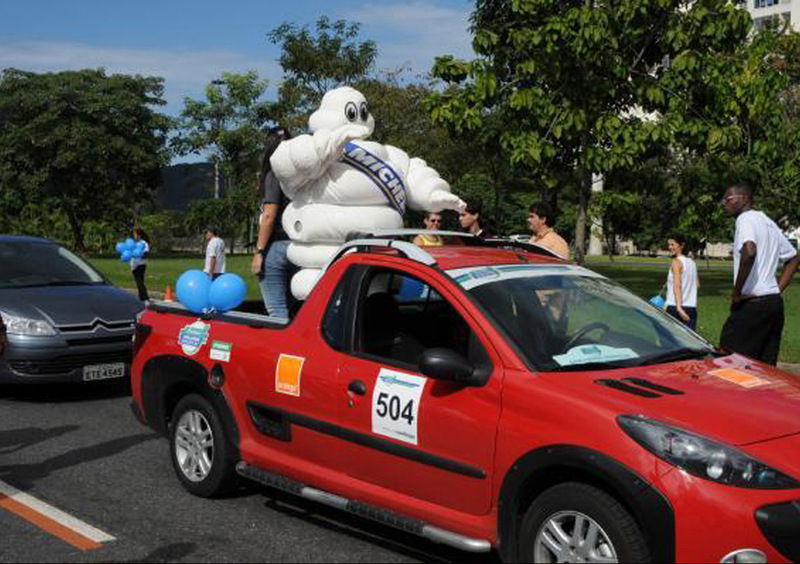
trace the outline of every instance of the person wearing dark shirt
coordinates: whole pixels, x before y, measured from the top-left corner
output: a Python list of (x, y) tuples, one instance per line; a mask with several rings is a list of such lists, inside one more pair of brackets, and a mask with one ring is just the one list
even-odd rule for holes
[(286, 256), (290, 241), (281, 224), (281, 218), (288, 201), (282, 190), (279, 182), (272, 172), (269, 159), (282, 141), (290, 137), (284, 128), (277, 127), (269, 130), (259, 176), (258, 186), (262, 194), (261, 211), (256, 249), (251, 266), (251, 272), (260, 278), (260, 288), (268, 316), (283, 318), (289, 318), (289, 280), (294, 268)]
[(494, 235), (486, 225), (482, 215), (482, 205), (478, 202), (470, 202), (465, 208), (460, 211), (459, 216), (460, 225), (465, 231), (479, 238), (485, 239), (494, 237)]

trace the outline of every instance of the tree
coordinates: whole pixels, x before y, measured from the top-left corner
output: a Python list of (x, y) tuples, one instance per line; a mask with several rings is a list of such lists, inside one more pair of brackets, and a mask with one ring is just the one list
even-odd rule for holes
[(712, 193), (719, 197), (729, 183), (738, 180), (747, 180), (757, 187), (759, 203), (787, 227), (800, 223), (800, 113), (797, 106), (800, 101), (800, 76), (798, 60), (800, 53), (800, 34), (770, 27), (757, 32), (734, 52), (715, 61), (708, 61), (702, 76), (698, 76), (697, 63), (692, 55), (675, 60), (673, 64), (681, 74), (681, 80), (702, 80), (703, 90), (689, 100), (675, 102), (684, 104), (689, 114), (682, 127), (676, 127), (675, 140), (690, 153), (689, 165), (713, 183)]
[(223, 73), (221, 79), (213, 81), (206, 87), (205, 100), (184, 99), (185, 106), (180, 116), (180, 132), (172, 141), (173, 148), (180, 154), (211, 152), (211, 159), (217, 169), (215, 182), (219, 185), (221, 173), (225, 180), (224, 187), (217, 186), (215, 196), (224, 195), (224, 217), (211, 222), (222, 224), (233, 241), (232, 248), (238, 235), (244, 235), (257, 209), (258, 190), (254, 188), (264, 139), (264, 127), (274, 122), (271, 103), (262, 98), (269, 83), (265, 80), (260, 80), (257, 73), (252, 71), (244, 74)]
[(306, 26), (299, 27), (292, 23), (283, 23), (268, 34), (269, 41), (282, 47), (279, 61), (284, 73), (284, 79), (279, 90), (279, 99), (275, 107), (283, 125), (293, 130), (305, 128), (308, 116), (318, 105), (326, 91), (342, 85), (352, 85), (366, 77), (374, 64), (377, 54), (375, 41), (368, 40), (361, 42), (357, 40), (360, 24), (343, 20), (332, 22), (324, 16), (317, 19), (315, 34)]
[(85, 251), (84, 225), (87, 221), (107, 219), (118, 224), (120, 218), (133, 216), (136, 206), (151, 199), (160, 181), (159, 170), (168, 160), (165, 141), (171, 120), (152, 108), (164, 104), (162, 78), (122, 75), (107, 76), (104, 70), (87, 70), (37, 74), (14, 69), (5, 69), (0, 80), (0, 204), (3, 214), (18, 215), (26, 205), (46, 203), (63, 211), (67, 218), (76, 250)]
[[(683, 100), (690, 99), (695, 85), (681, 81), (681, 70), (664, 64), (668, 59), (677, 63), (691, 57), (697, 66), (735, 51), (745, 40), (751, 23), (748, 13), (725, 0), (625, 0), (610, 2), (603, 0), (556, 2), (549, 0), (478, 0), (472, 19), (476, 60), (467, 63), (449, 56), (437, 58), (433, 74), (454, 86), (432, 96), (433, 117), (457, 135), (484, 127), (487, 116), (504, 124), (499, 146), (512, 164), (531, 176), (538, 176), (552, 188), (563, 188), (564, 176), (577, 188), (579, 205), (575, 233), (576, 260), (583, 261), (592, 174), (633, 167), (636, 159), (648, 151), (652, 143), (669, 143), (676, 129), (682, 129), (689, 108)], [(663, 112), (662, 119), (654, 119), (654, 112)]]

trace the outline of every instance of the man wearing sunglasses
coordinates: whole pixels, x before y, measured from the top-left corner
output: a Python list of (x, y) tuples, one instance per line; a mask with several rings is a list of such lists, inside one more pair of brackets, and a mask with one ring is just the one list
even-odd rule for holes
[[(419, 246), (439, 246), (443, 245), (443, 241), (441, 237), (437, 235), (432, 235), (420, 234), (413, 239), (413, 243)], [(435, 212), (431, 212), (426, 215), (424, 220), (425, 230), (441, 230), (442, 214)]]
[[(791, 282), (800, 262), (797, 251), (791, 244), (778, 226), (765, 213), (753, 209), (753, 188), (745, 183), (736, 183), (728, 188), (721, 202), (727, 214), (736, 218), (736, 229), (733, 252), (734, 262), (734, 289), (731, 298), (731, 313), (722, 330), (720, 344), (722, 348), (774, 365), (778, 362), (780, 344), (785, 320), (782, 293)], [(784, 265), (780, 278), (775, 278), (779, 263)]]

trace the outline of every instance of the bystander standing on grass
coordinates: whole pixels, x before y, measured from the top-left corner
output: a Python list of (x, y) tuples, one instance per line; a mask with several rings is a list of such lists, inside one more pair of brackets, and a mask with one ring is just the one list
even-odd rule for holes
[(218, 229), (214, 227), (207, 227), (204, 232), (207, 243), (205, 254), (204, 272), (214, 280), (226, 272), (226, 252), (224, 240), (218, 234)]
[(137, 243), (140, 242), (144, 244), (144, 250), (141, 257), (136, 256), (130, 260), (130, 267), (137, 287), (139, 299), (144, 302), (149, 301), (149, 296), (145, 281), (145, 278), (150, 250), (151, 241), (147, 233), (141, 228), (138, 227), (133, 230), (133, 238)]
[(696, 263), (690, 258), (684, 255), (686, 239), (681, 235), (675, 234), (668, 241), (668, 247), (673, 258), (670, 268), (667, 284), (667, 296), (666, 300), (667, 312), (693, 330), (697, 327), (698, 312), (697, 306), (700, 283)]
[[(733, 253), (734, 259), (734, 288), (731, 298), (731, 312), (723, 327), (720, 342), (722, 348), (774, 365), (778, 362), (780, 345), (785, 322), (784, 303), (782, 294), (791, 283), (799, 264), (797, 251), (774, 222), (762, 212), (753, 209), (753, 190), (747, 183), (739, 183), (728, 187), (722, 202), (726, 212), (737, 219)], [(775, 274), (780, 263), (785, 264), (779, 280)]]

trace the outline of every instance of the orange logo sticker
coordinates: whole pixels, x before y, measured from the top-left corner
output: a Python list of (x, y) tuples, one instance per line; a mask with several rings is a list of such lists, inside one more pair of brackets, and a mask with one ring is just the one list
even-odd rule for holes
[(746, 372), (735, 369), (727, 368), (710, 371), (709, 374), (733, 383), (745, 388), (752, 388), (769, 383), (768, 381)]
[(276, 379), (275, 388), (276, 392), (288, 395), (299, 397), (301, 388), (301, 382), (302, 368), (306, 358), (285, 354), (280, 354), (276, 368)]

